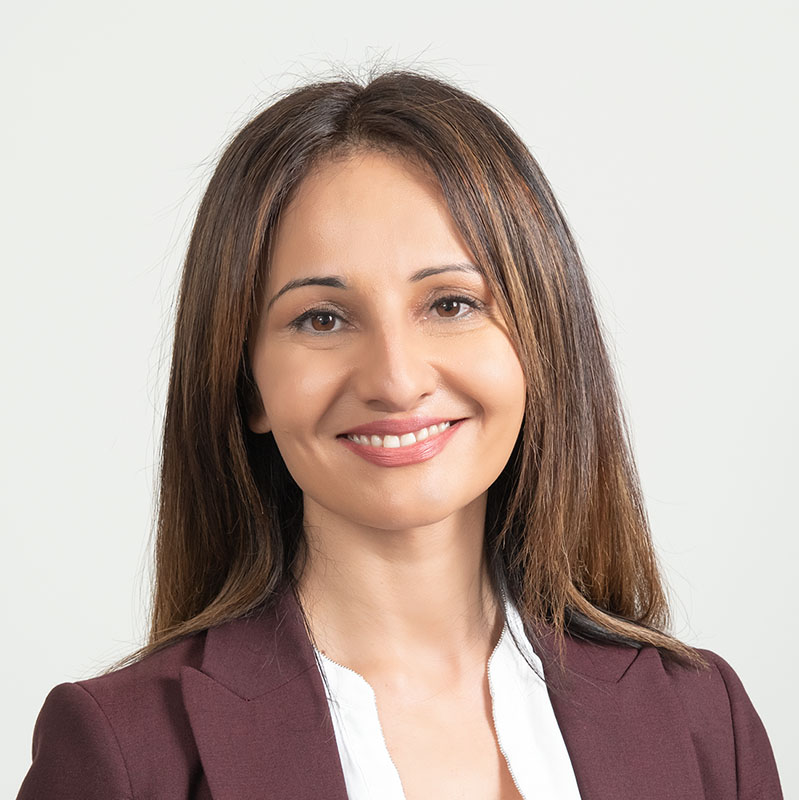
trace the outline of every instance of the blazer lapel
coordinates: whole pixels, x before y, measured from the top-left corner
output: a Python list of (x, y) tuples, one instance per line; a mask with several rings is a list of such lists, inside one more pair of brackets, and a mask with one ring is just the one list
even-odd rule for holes
[(564, 641), (564, 670), (556, 666), (554, 645), (551, 636), (544, 636), (536, 641), (543, 654), (550, 697), (572, 764), (582, 799), (587, 800), (685, 800), (705, 797), (700, 768), (683, 711), (679, 706), (659, 654), (652, 648), (639, 649), (594, 644), (566, 637)]
[[(183, 697), (208, 783), (214, 800), (249, 800), (274, 796), (286, 800), (347, 800), (346, 787), (324, 688), (294, 594), (285, 587), (275, 605), (208, 631), (201, 669), (185, 667), (180, 671)], [(564, 637), (563, 668), (559, 668), (553, 634), (547, 631), (531, 639), (544, 664), (550, 697), (583, 800), (685, 800), (704, 797), (701, 773), (683, 710), (677, 704), (665, 669), (656, 650), (599, 645)]]
[(186, 666), (180, 671), (183, 697), (211, 793), (215, 800), (252, 800), (265, 797), (287, 800), (347, 800), (346, 787), (324, 688), (294, 594), (290, 589), (283, 589), (277, 605), (207, 631), (203, 662), (199, 670)]

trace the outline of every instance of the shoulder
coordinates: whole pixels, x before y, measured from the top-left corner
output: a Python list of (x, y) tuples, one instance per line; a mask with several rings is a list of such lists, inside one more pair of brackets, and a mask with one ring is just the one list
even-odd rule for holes
[(704, 663), (692, 664), (677, 660), (651, 646), (634, 647), (621, 644), (601, 643), (567, 636), (565, 638), (564, 663), (568, 671), (606, 683), (616, 683), (667, 686), (671, 692), (683, 698), (693, 707), (696, 702), (703, 701), (731, 711), (751, 704), (740, 679), (728, 662), (715, 652), (704, 649), (696, 649)]
[[(119, 710), (129, 707), (138, 714), (152, 718), (151, 712), (169, 702), (169, 698), (175, 691), (179, 691), (180, 673), (184, 667), (199, 667), (204, 653), (206, 631), (171, 644), (127, 666), (96, 677), (80, 681), (74, 684), (85, 692), (112, 717)], [(129, 718), (130, 712), (125, 715)]]
[[(581, 644), (591, 650), (590, 663), (605, 670), (602, 677), (634, 692), (642, 703), (679, 702), (681, 709), (699, 738), (707, 738), (718, 744), (722, 741), (721, 731), (728, 731), (730, 747), (734, 744), (733, 739), (751, 738), (755, 731), (762, 731), (762, 723), (738, 675), (726, 660), (716, 653), (705, 649), (696, 649), (704, 663), (694, 664), (677, 661), (653, 647), (645, 646), (639, 649), (613, 645)], [(587, 662), (583, 657), (581, 666)]]
[(700, 653), (707, 663), (707, 669), (701, 671), (670, 666), (668, 671), (676, 691), (681, 698), (687, 716), (692, 722), (693, 728), (710, 751), (719, 735), (719, 726), (726, 734), (724, 742), (735, 762), (738, 782), (738, 796), (742, 798), (782, 798), (777, 769), (769, 739), (763, 723), (737, 673), (724, 658), (712, 651), (700, 649)]
[(588, 645), (594, 663), (612, 671), (604, 675), (617, 685), (618, 696), (638, 708), (637, 716), (661, 726), (663, 736), (688, 735), (706, 785), (721, 785), (728, 774), (733, 776), (738, 798), (782, 798), (776, 764), (766, 730), (737, 673), (724, 658), (711, 650), (699, 649), (704, 665), (677, 663), (653, 647), (644, 647), (637, 651), (632, 648), (596, 645)]
[(180, 673), (184, 667), (200, 665), (204, 645), (204, 634), (199, 634), (169, 646), (119, 670), (83, 681), (60, 684), (50, 691), (37, 718), (33, 739), (33, 761), (19, 794), (20, 800), (39, 797), (126, 798), (140, 795), (137, 785), (140, 775), (152, 772), (148, 765), (160, 764), (170, 788), (176, 790), (185, 785), (192, 760), (193, 741), (181, 700)]
[(149, 733), (151, 738), (155, 731), (176, 733), (181, 721), (178, 711), (181, 707), (180, 672), (185, 667), (197, 667), (201, 663), (206, 633), (201, 633), (170, 645), (128, 666), (97, 677), (55, 687), (48, 700), (63, 696), (82, 697), (83, 705), (95, 707), (104, 717), (119, 741), (124, 745), (125, 739)]
[(738, 675), (726, 660), (713, 651), (702, 649), (696, 650), (705, 662), (701, 666), (675, 662), (651, 647), (643, 648), (633, 663), (633, 669), (646, 672), (653, 677), (657, 673), (661, 680), (667, 684), (675, 698), (681, 702), (684, 713), (696, 728), (697, 733), (704, 733), (710, 738), (713, 731), (726, 730), (731, 734), (730, 747), (747, 740), (750, 745), (768, 745), (762, 723)]

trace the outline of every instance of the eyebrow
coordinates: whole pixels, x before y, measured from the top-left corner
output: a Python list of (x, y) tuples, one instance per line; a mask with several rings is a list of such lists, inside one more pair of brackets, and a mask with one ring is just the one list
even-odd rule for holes
[[(343, 289), (349, 288), (344, 278), (340, 276), (332, 275), (330, 276), (311, 276), (292, 280), (285, 284), (268, 302), (265, 310), (268, 312), (277, 299), (287, 292), (293, 289), (314, 285)], [(434, 267), (423, 268), (413, 273), (409, 278), (409, 282), (418, 282), (432, 276), (452, 271), (483, 275), (483, 270), (469, 262), (461, 262)]]

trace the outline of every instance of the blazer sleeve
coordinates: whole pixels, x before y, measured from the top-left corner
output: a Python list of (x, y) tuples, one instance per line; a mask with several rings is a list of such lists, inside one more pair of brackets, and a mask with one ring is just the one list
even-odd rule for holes
[(17, 800), (129, 800), (133, 795), (127, 770), (113, 730), (103, 711), (89, 692), (76, 683), (64, 683), (55, 687), (47, 697), (35, 724), (33, 739), (33, 761), (20, 789)]
[(732, 725), (736, 771), (738, 800), (782, 800), (783, 796), (774, 755), (764, 726), (737, 674), (724, 659), (711, 651), (700, 650), (703, 655), (719, 675), (724, 685), (728, 699)]

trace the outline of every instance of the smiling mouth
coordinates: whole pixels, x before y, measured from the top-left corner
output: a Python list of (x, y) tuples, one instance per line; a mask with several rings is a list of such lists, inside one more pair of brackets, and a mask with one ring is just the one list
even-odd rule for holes
[(398, 449), (411, 446), (428, 439), (434, 438), (446, 430), (462, 421), (458, 420), (448, 421), (422, 428), (416, 431), (398, 435), (370, 435), (348, 434), (343, 435), (338, 438), (346, 438), (357, 444), (375, 448)]

